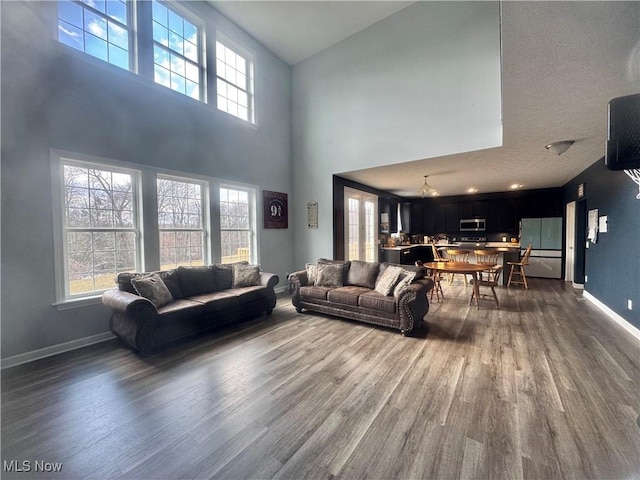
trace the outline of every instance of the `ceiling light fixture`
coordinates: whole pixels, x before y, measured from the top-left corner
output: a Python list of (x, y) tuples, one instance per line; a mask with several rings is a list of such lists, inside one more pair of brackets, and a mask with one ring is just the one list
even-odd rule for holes
[(517, 184), (513, 184), (509, 187), (512, 189), (517, 189), (523, 187), (523, 186), (524, 185), (520, 184), (515, 183)]
[(551, 143), (545, 146), (546, 149), (554, 153), (559, 156), (567, 151), (575, 142), (572, 140), (565, 140)]
[(437, 195), (436, 191), (433, 187), (429, 185), (427, 180), (428, 176), (429, 175), (424, 175), (424, 184), (421, 189), (421, 193), (423, 198), (427, 195)]
[(478, 191), (478, 189), (474, 187), (471, 187), (467, 189), (467, 193), (477, 193)]

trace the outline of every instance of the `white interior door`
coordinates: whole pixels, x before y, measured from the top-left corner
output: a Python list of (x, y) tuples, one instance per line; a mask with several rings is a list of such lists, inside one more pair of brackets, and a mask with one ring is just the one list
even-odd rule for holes
[(566, 204), (566, 234), (565, 241), (566, 239), (565, 266), (565, 281), (574, 283), (575, 259), (575, 232), (576, 227), (575, 223), (576, 219), (576, 202), (574, 201)]
[(372, 194), (345, 187), (344, 193), (345, 203), (345, 254), (346, 260), (376, 261), (378, 219), (378, 200), (377, 196)]

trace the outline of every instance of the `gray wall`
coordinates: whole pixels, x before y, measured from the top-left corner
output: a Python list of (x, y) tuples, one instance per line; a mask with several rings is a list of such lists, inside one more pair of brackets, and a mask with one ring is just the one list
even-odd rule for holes
[[(210, 104), (203, 105), (130, 73), (113, 68), (82, 53), (69, 50), (56, 41), (56, 2), (1, 2), (2, 130), (2, 359), (108, 331), (109, 312), (101, 305), (58, 311), (54, 307), (53, 223), (51, 205), (51, 182), (49, 153), (52, 148), (256, 185), (263, 189), (291, 193), (292, 177), (291, 171), (290, 70), (288, 66), (203, 2), (188, 2), (188, 8), (196, 9), (206, 22), (209, 52), (214, 48), (216, 28), (255, 54), (257, 129), (216, 110), (210, 90)], [(259, 214), (260, 259), (264, 270), (283, 275), (292, 269), (292, 230), (263, 230)]]
[[(640, 199), (636, 198), (638, 187), (623, 171), (611, 171), (606, 169), (603, 160), (599, 160), (564, 186), (566, 203), (573, 201), (585, 202), (586, 210), (598, 209), (598, 216), (608, 216), (608, 233), (598, 233), (596, 244), (591, 244), (585, 252), (585, 270), (587, 281), (584, 286), (586, 291), (640, 330), (640, 289), (638, 285), (638, 279), (640, 275), (640, 256), (637, 249), (640, 244)], [(577, 198), (578, 186), (582, 182), (585, 186), (585, 195), (581, 199)], [(627, 310), (627, 299), (632, 300), (633, 310)], [(583, 225), (588, 224), (583, 218)]]
[[(292, 71), (294, 196), (297, 208), (293, 211), (295, 239), (295, 265), (302, 265), (321, 256), (331, 257), (333, 241), (332, 205), (332, 175), (354, 170), (499, 146), (502, 142), (501, 110), (500, 31), (499, 2), (418, 2), (295, 66)], [(305, 205), (313, 199), (319, 202), (319, 229), (307, 229)]]

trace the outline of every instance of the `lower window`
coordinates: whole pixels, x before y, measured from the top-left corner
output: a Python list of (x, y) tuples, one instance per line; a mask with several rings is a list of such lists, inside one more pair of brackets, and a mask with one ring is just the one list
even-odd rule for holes
[(204, 265), (208, 256), (206, 247), (208, 234), (206, 227), (205, 203), (207, 183), (172, 177), (158, 176), (157, 183), (158, 220), (160, 240), (160, 266), (163, 271), (180, 266), (199, 266)]
[(140, 263), (140, 243), (138, 223), (138, 172), (62, 158), (60, 162), (62, 185), (61, 191), (62, 223), (62, 259), (58, 260), (63, 266), (60, 292), (64, 292), (64, 300), (93, 295), (114, 286), (114, 277), (121, 272), (136, 271)]
[(255, 194), (253, 190), (226, 186), (221, 186), (219, 190), (220, 202), (221, 255), (221, 263), (231, 263), (241, 261), (248, 261), (252, 263), (256, 261), (255, 246)]

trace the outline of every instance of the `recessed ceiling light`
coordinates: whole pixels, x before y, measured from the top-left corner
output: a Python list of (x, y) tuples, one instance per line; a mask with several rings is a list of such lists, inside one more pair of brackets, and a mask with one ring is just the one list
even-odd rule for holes
[(524, 186), (521, 184), (513, 184), (509, 187), (512, 189), (516, 189), (521, 188)]
[(467, 193), (477, 193), (478, 191), (478, 189), (474, 187), (471, 187), (467, 189)]

